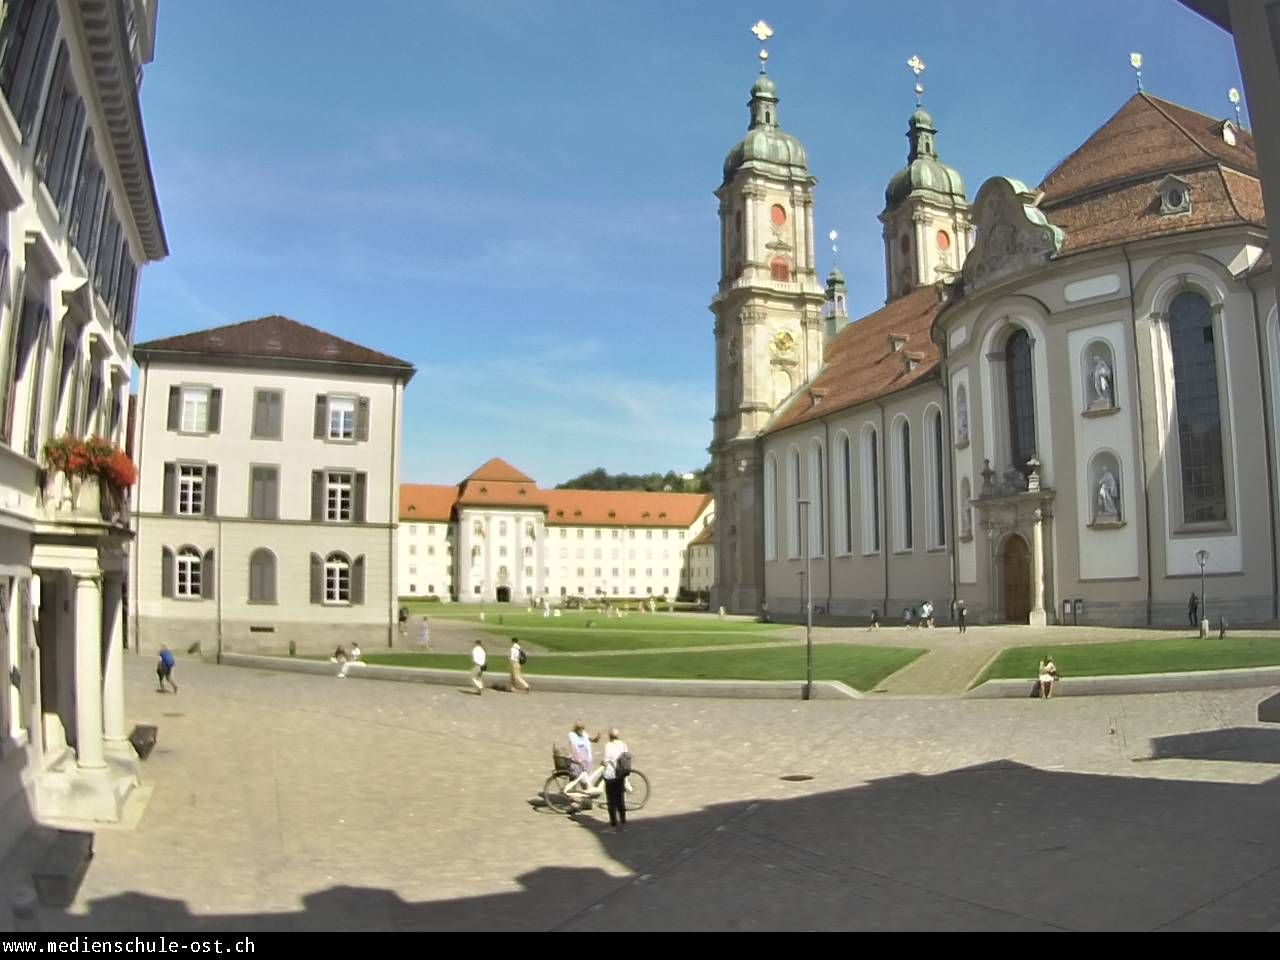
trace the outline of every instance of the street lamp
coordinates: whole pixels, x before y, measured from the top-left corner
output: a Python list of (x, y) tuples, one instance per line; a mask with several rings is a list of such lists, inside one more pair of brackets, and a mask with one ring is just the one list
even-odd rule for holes
[(812, 610), (811, 553), (808, 542), (808, 515), (810, 504), (809, 499), (801, 499), (797, 501), (800, 509), (800, 540), (805, 562), (805, 568), (801, 576), (804, 582), (804, 600), (806, 611), (806, 678), (803, 699), (807, 701), (812, 699), (813, 668), (812, 643)]
[(1207, 607), (1205, 593), (1205, 568), (1210, 555), (1206, 549), (1196, 551), (1195, 558), (1200, 568), (1201, 580), (1200, 607), (1201, 612), (1200, 633), (1201, 638), (1207, 637), (1208, 631), (1208, 624)]

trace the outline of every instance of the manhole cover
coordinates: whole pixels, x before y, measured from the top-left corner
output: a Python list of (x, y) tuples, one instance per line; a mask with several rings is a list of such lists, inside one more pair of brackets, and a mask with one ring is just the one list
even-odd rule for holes
[(798, 783), (812, 781), (815, 777), (808, 775), (787, 775), (780, 778), (782, 782)]

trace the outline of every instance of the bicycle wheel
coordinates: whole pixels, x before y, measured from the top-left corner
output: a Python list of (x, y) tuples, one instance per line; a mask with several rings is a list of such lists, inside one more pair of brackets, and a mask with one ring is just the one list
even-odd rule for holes
[(633, 811), (642, 809), (648, 801), (650, 794), (650, 786), (646, 776), (634, 768), (626, 780), (626, 788), (624, 794), (624, 803), (627, 811)]
[(555, 812), (564, 814), (570, 812), (573, 800), (565, 794), (565, 787), (574, 779), (567, 773), (555, 773), (546, 780), (542, 794), (544, 800), (548, 807)]

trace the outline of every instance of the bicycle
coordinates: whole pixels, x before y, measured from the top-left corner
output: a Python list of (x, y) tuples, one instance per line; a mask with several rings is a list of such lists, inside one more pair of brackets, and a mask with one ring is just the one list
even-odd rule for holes
[[(581, 785), (581, 777), (573, 772), (570, 758), (553, 751), (554, 771), (544, 784), (542, 795), (547, 807), (558, 813), (571, 813), (576, 806), (582, 809), (588, 808), (593, 800), (604, 800), (604, 765), (599, 766), (589, 777), (586, 786)], [(633, 767), (631, 773), (626, 777), (624, 801), (627, 812), (643, 809), (649, 798), (650, 788), (647, 777)]]

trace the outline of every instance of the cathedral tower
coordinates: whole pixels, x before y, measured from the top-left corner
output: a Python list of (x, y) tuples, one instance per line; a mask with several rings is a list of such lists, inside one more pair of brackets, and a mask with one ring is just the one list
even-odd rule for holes
[[(717, 512), (715, 593), (711, 604), (739, 612), (755, 612), (761, 600), (762, 570), (757, 527), (763, 514), (756, 437), (779, 406), (816, 373), (822, 361), (824, 292), (815, 275), (813, 191), (816, 181), (809, 173), (805, 151), (797, 140), (780, 129), (776, 86), (765, 72), (766, 51), (761, 51), (761, 71), (751, 91), (749, 128), (745, 138), (727, 155), (718, 191), (721, 238), (721, 277), (710, 308), (715, 316), (716, 366), (716, 408), (712, 446), (713, 484)], [(773, 32), (761, 21), (753, 31), (763, 43)]]
[[(921, 105), (922, 88), (917, 82), (917, 107), (910, 119), (907, 136), (910, 144), (907, 165), (892, 177), (886, 190), (886, 207), (880, 218), (884, 228), (887, 300), (891, 301), (912, 291), (957, 275), (972, 244), (973, 232), (969, 205), (960, 173), (939, 161), (935, 140), (937, 132), (932, 116)], [(916, 56), (908, 65), (919, 75), (925, 67)]]

